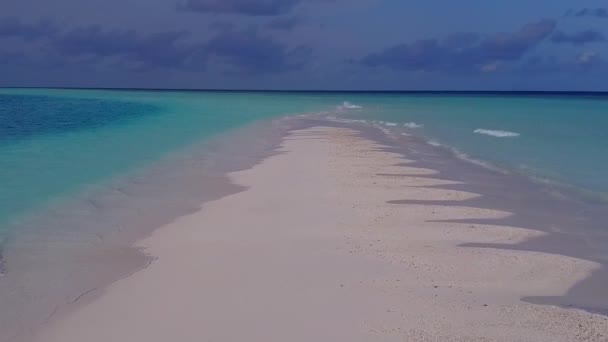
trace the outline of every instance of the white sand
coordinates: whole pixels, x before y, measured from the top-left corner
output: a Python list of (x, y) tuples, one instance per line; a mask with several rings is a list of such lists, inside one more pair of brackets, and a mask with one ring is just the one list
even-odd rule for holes
[[(477, 242), (513, 243), (541, 234), (537, 231), (495, 226), (427, 222), (440, 219), (502, 217), (509, 213), (446, 206), (396, 205), (385, 201), (404, 199), (449, 199), (455, 202), (478, 195), (423, 187), (450, 181), (415, 177), (434, 171), (401, 166), (397, 155), (379, 151), (375, 143), (353, 136), (353, 131), (333, 128), (315, 128), (293, 132), (283, 143), (283, 152), (248, 170), (232, 174), (234, 182), (248, 186), (248, 190), (204, 205), (200, 212), (177, 219), (138, 244), (157, 259), (148, 268), (113, 284), (99, 297), (49, 324), (39, 336), (38, 341), (74, 342), (143, 341), (158, 342), (243, 341), (549, 341), (608, 341), (608, 319), (576, 310), (528, 304), (519, 300), (522, 296), (561, 295), (599, 266), (591, 262), (562, 256), (528, 252), (456, 247), (460, 243)], [(381, 176), (377, 173), (404, 174), (408, 176)]]

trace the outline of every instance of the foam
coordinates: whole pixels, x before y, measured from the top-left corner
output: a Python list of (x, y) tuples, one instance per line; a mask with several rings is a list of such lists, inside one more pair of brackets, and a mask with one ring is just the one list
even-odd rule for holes
[(338, 109), (341, 110), (345, 110), (362, 109), (362, 106), (356, 105), (351, 103), (347, 101), (344, 101), (342, 105), (338, 106)]
[(507, 131), (498, 130), (480, 129), (475, 129), (474, 133), (486, 135), (501, 138), (508, 138), (519, 137), (520, 135), (519, 133)]
[(407, 122), (403, 124), (403, 128), (404, 127), (412, 129), (422, 128), (423, 126), (423, 125), (415, 123), (416, 122)]

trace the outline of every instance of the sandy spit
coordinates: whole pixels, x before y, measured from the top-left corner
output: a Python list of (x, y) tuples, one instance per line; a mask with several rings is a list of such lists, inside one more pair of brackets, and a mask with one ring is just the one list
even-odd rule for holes
[[(592, 262), (544, 253), (458, 247), (464, 243), (515, 243), (542, 233), (537, 231), (510, 227), (436, 222), (449, 219), (506, 217), (509, 213), (484, 209), (457, 207), (457, 203), (478, 194), (432, 188), (450, 181), (416, 176), (433, 174), (433, 170), (408, 167), (399, 155), (383, 151), (375, 142), (361, 138), (350, 129), (316, 127), (292, 132), (284, 139), (280, 152), (251, 169), (230, 174), (233, 181), (249, 189), (204, 205), (198, 212), (178, 219), (137, 244), (156, 259), (149, 267), (111, 285), (97, 298), (48, 324), (36, 338), (41, 342), (121, 341), (140, 342), (237, 341), (264, 342), (281, 341), (608, 341), (608, 321), (605, 317), (571, 309), (525, 303), (520, 297), (561, 295), (599, 266)], [(405, 199), (454, 201), (454, 206), (390, 204), (386, 202)]]

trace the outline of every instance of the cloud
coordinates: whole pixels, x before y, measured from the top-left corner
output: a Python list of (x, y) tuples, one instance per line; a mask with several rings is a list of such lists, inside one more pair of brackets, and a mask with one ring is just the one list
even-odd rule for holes
[(238, 14), (254, 16), (274, 16), (284, 14), (289, 12), (303, 0), (183, 0), (177, 4), (178, 10), (187, 11), (219, 14), (223, 13), (228, 14)]
[(284, 17), (279, 17), (271, 20), (267, 23), (266, 23), (265, 27), (269, 29), (278, 30), (288, 31), (293, 29), (305, 21), (303, 17), (295, 15)]
[(0, 50), (0, 64), (7, 65), (19, 65), (23, 63), (27, 60), (27, 56), (25, 54), (18, 52), (8, 51), (4, 51)]
[(576, 10), (571, 10), (566, 13), (566, 16), (581, 17), (593, 17), (605, 19), (608, 19), (608, 9), (604, 8), (582, 8), (584, 9)]
[(298, 69), (304, 66), (308, 62), (312, 55), (311, 49), (304, 46), (300, 46), (290, 49), (269, 37), (263, 36), (256, 30), (227, 30), (219, 34), (209, 41), (205, 46), (208, 54), (221, 62), (226, 63), (231, 67), (232, 71), (247, 73), (274, 73)]
[[(92, 66), (105, 63), (121, 66), (127, 69), (138, 71), (157, 69), (189, 71), (203, 70), (210, 64), (216, 62), (232, 73), (257, 74), (282, 72), (301, 68), (310, 60), (312, 53), (310, 48), (303, 46), (290, 48), (271, 37), (262, 35), (257, 29), (236, 30), (230, 26), (220, 25), (214, 28), (215, 34), (209, 41), (191, 42), (189, 31), (169, 31), (143, 34), (133, 30), (113, 29), (105, 29), (98, 26), (89, 26), (66, 29), (49, 30), (44, 33), (35, 25), (26, 25), (17, 20), (0, 19), (1, 36), (14, 37), (33, 43), (19, 51), (3, 51), (0, 61), (12, 64), (28, 64), (34, 67), (44, 60), (63, 61), (63, 65), (72, 64), (83, 64)], [(44, 48), (39, 48), (32, 39), (45, 36)], [(18, 56), (30, 56), (26, 60)], [(32, 50), (38, 53), (27, 53)]]
[(210, 29), (221, 31), (231, 30), (236, 28), (236, 24), (232, 22), (220, 20), (211, 23), (209, 26)]
[(4, 18), (0, 18), (0, 37), (14, 37), (21, 38), (27, 41), (35, 40), (46, 37), (51, 36), (57, 32), (57, 29), (51, 21), (46, 19), (42, 19), (33, 24), (29, 24), (23, 23), (15, 17), (6, 17)]
[(496, 72), (501, 66), (501, 62), (497, 61), (489, 63), (485, 64), (484, 64), (480, 66), (480, 71), (484, 73), (489, 73)]
[(192, 58), (202, 49), (202, 45), (191, 45), (185, 43), (181, 40), (189, 34), (184, 31), (169, 31), (142, 35), (132, 30), (105, 30), (96, 26), (77, 28), (55, 36), (53, 40), (53, 45), (59, 53), (68, 56), (86, 57), (90, 56), (99, 58), (116, 57), (136, 68), (170, 68), (183, 69), (200, 68), (203, 63)]
[(314, 3), (332, 3), (337, 0), (179, 0), (176, 6), (178, 11), (218, 14), (233, 14), (251, 16), (276, 16), (288, 14), (300, 5)]
[(454, 33), (450, 35), (443, 39), (443, 45), (447, 48), (456, 50), (461, 49), (469, 48), (478, 42), (480, 38), (478, 34), (474, 33), (466, 32), (468, 33)]
[(410, 44), (401, 44), (387, 49), (379, 53), (369, 55), (362, 60), (363, 64), (369, 66), (386, 66), (396, 69), (431, 70), (441, 68), (447, 61), (445, 57), (449, 56), (450, 51), (444, 47), (440, 45), (439, 41), (435, 39), (429, 39), (425, 40), (419, 40)]
[(550, 19), (546, 19), (538, 22), (527, 24), (519, 31), (512, 33), (499, 33), (491, 35), (484, 40), (481, 45), (482, 49), (486, 55), (486, 58), (497, 60), (516, 60), (522, 57), (522, 55), (537, 45), (550, 35), (555, 30), (556, 22)]
[(363, 65), (375, 67), (382, 66), (395, 69), (420, 71), (481, 72), (493, 72), (497, 70), (506, 62), (519, 60), (528, 52), (545, 40), (555, 29), (556, 24), (554, 20), (545, 19), (538, 22), (527, 24), (518, 31), (510, 33), (498, 33), (489, 35), (482, 38), (478, 35), (473, 33), (463, 33), (450, 35), (443, 39), (426, 39), (390, 47), (380, 52), (371, 54), (360, 60)]
[(551, 37), (551, 41), (555, 43), (568, 43), (576, 45), (584, 45), (589, 43), (602, 42), (606, 41), (605, 36), (600, 32), (593, 30), (586, 30), (580, 32), (569, 34), (565, 33), (562, 31), (558, 31)]
[(605, 63), (604, 62), (600, 55), (600, 54), (595, 51), (591, 50), (586, 50), (588, 51), (584, 51), (577, 55), (576, 60), (576, 64), (580, 66), (587, 67)]
[(515, 71), (521, 74), (531, 75), (534, 74), (543, 74), (556, 72), (564, 70), (565, 63), (562, 61), (560, 61), (556, 56), (551, 55), (547, 56), (534, 56), (526, 59), (521, 65), (517, 66), (514, 71)]
[(598, 52), (593, 50), (585, 50), (573, 56), (564, 58), (559, 58), (555, 56), (535, 56), (528, 59), (523, 63), (510, 69), (511, 72), (524, 75), (555, 73), (564, 73), (574, 75), (583, 72), (593, 71), (594, 72), (605, 72), (608, 65)]

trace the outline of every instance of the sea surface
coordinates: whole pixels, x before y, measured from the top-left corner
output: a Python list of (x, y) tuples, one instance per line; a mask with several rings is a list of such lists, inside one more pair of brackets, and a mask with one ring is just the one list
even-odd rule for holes
[(102, 181), (153, 162), (170, 152), (253, 121), (284, 115), (320, 111), (333, 111), (342, 117), (364, 119), (425, 137), (432, 143), (448, 146), (469, 157), (546, 180), (576, 186), (592, 192), (608, 193), (608, 95), (570, 94), (516, 94), (500, 95), (496, 94), (320, 93), (277, 93), (85, 90), (0, 89), (0, 237), (7, 232), (7, 222), (60, 196), (68, 195), (91, 183)]
[[(112, 234), (137, 226), (149, 226), (196, 208), (202, 199), (226, 194), (215, 185), (228, 183), (221, 172), (255, 164), (252, 154), (262, 155), (268, 142), (259, 137), (275, 118), (291, 115), (318, 115), (382, 127), (398, 135), (414, 135), (429, 144), (450, 150), (457, 156), (473, 163), (529, 177), (534, 181), (560, 188), (574, 189), (593, 201), (607, 201), (608, 187), (608, 95), (578, 93), (384, 93), (260, 92), (30, 89), (0, 89), (0, 274), (0, 306), (11, 310), (0, 309), (0, 329), (8, 336), (29, 329), (30, 324), (47, 321), (57, 310), (56, 301), (75, 302), (109, 270), (119, 265), (124, 275), (145, 261), (130, 257), (132, 253), (119, 244), (109, 244)], [(132, 266), (123, 260), (134, 260)]]
[(391, 94), (378, 97), (363, 97), (357, 105), (362, 105), (360, 117), (370, 120), (383, 121), (385, 125), (394, 125), (407, 129), (411, 133), (425, 137), (431, 142), (449, 147), (466, 156), (513, 171), (521, 172), (541, 180), (575, 186), (589, 191), (605, 194), (608, 190), (608, 94), (557, 94), (553, 93), (531, 94), (500, 94), (486, 93), (480, 94)]
[[(35, 89), (0, 89), (0, 341), (17, 336), (46, 321), (60, 309), (58, 305), (77, 301), (82, 294), (145, 265), (148, 260), (125, 244), (178, 216), (195, 210), (202, 202), (237, 190), (230, 187), (221, 172), (251, 165), (250, 157), (265, 151), (266, 140), (248, 136), (245, 128), (257, 121), (285, 115), (324, 110), (335, 100), (306, 96), (240, 93), (155, 91), (69, 90)], [(235, 135), (228, 139), (228, 131)]]
[(279, 96), (260, 93), (243, 93), (239, 94), (188, 92), (104, 91), (78, 90), (0, 89), (0, 236), (7, 231), (10, 222), (21, 215), (42, 207), (55, 199), (73, 194), (91, 184), (109, 179), (152, 163), (172, 152), (252, 121), (293, 113), (320, 110), (328, 105), (321, 100), (297, 96)]

